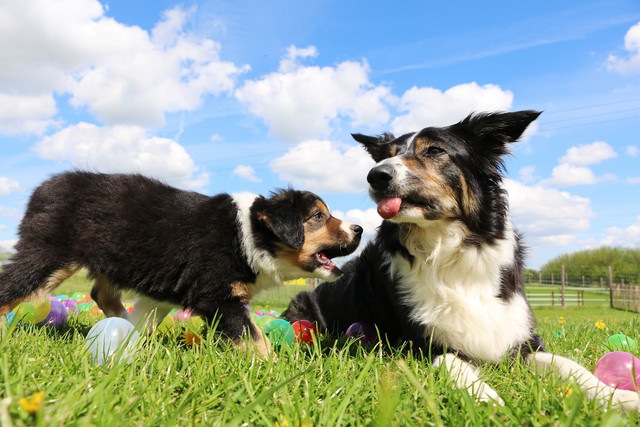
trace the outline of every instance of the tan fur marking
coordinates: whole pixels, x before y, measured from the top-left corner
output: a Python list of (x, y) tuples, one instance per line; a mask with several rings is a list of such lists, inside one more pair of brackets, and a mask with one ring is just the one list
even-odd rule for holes
[[(405, 166), (410, 169), (412, 174), (420, 178), (420, 182), (424, 183), (424, 187), (419, 189), (419, 193), (426, 198), (430, 197), (439, 200), (441, 205), (444, 209), (443, 215), (457, 218), (462, 214), (457, 199), (456, 194), (452, 187), (447, 183), (440, 171), (441, 161), (436, 160), (432, 161), (428, 159), (422, 163), (417, 157), (405, 157), (404, 162)], [(416, 142), (415, 153), (421, 153), (428, 145), (428, 139), (422, 138)], [(463, 183), (466, 189), (466, 182)]]
[(36, 300), (44, 298), (48, 298), (52, 291), (56, 288), (63, 282), (74, 274), (81, 267), (76, 264), (71, 264), (64, 268), (54, 271), (40, 287), (32, 294), (24, 298), (18, 299), (7, 305), (0, 308), (0, 317), (1, 317), (11, 312), (16, 306), (25, 301)]
[(240, 299), (243, 304), (247, 304), (252, 298), (255, 292), (255, 287), (253, 284), (241, 282), (233, 282), (231, 285), (231, 295)]
[(113, 286), (103, 275), (97, 274), (95, 280), (91, 293), (92, 298), (94, 299), (99, 307), (107, 317), (124, 316), (126, 312), (121, 300), (121, 292), (115, 288)]
[(257, 337), (252, 338), (250, 347), (246, 344), (250, 342), (245, 335), (235, 340), (234, 341), (238, 348), (245, 353), (248, 351), (257, 351), (261, 355), (263, 359), (267, 360), (271, 358), (275, 360), (277, 359), (276, 355), (272, 351), (271, 345), (269, 340), (266, 336), (253, 320), (251, 318), (251, 325), (258, 333)]
[(478, 201), (469, 190), (466, 179), (462, 176), (460, 176), (460, 181), (462, 189), (462, 200), (463, 208), (466, 213), (473, 213), (477, 211), (478, 207)]
[(58, 270), (51, 274), (39, 292), (47, 296), (56, 288), (63, 282), (74, 274), (80, 269), (80, 265), (72, 264), (62, 269)]

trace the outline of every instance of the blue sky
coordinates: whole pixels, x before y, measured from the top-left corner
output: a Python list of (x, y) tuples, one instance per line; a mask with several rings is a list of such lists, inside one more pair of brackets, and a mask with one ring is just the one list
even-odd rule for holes
[(579, 1), (497, 2), (259, 1), (122, 1), (68, 0), (61, 2), (24, 0), (0, 3), (0, 250), (10, 250), (17, 240), (17, 228), (31, 190), (50, 175), (73, 168), (110, 172), (141, 172), (180, 187), (209, 194), (248, 191), (264, 195), (274, 188), (291, 185), (320, 193), (337, 214), (362, 224), (370, 237), (380, 220), (367, 194), (366, 173), (373, 163), (348, 135), (353, 132), (377, 134), (387, 131), (399, 133), (455, 123), (473, 111), (536, 109), (545, 111), (521, 142), (514, 145), (505, 186), (509, 192), (514, 224), (523, 232), (530, 249), (528, 267), (537, 268), (560, 253), (605, 245), (640, 248), (640, 4), (635, 0)]

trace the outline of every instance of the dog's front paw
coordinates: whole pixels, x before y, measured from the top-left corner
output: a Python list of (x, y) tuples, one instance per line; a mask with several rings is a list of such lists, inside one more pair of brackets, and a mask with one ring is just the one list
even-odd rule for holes
[(611, 406), (616, 409), (621, 410), (625, 412), (636, 412), (640, 411), (640, 394), (634, 391), (616, 389), (611, 398)]
[(468, 392), (478, 401), (496, 405), (500, 406), (504, 406), (506, 404), (504, 402), (495, 390), (489, 386), (482, 380), (478, 380), (478, 381), (467, 387)]

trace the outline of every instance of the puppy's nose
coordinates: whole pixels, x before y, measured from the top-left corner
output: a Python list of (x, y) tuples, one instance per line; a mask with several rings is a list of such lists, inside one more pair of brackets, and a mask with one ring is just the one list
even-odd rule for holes
[(350, 227), (356, 236), (357, 236), (361, 235), (363, 231), (363, 228), (360, 226), (356, 224), (354, 224)]
[(367, 180), (372, 188), (376, 190), (385, 190), (389, 185), (395, 176), (396, 172), (394, 166), (383, 164), (385, 165), (376, 166), (370, 170), (367, 176)]

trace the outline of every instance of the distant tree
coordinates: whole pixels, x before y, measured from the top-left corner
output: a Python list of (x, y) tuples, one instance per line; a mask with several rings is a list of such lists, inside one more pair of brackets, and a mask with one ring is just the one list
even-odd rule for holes
[(553, 279), (554, 283), (560, 283), (562, 267), (564, 265), (569, 284), (576, 285), (591, 285), (608, 284), (608, 268), (611, 267), (615, 282), (619, 283), (623, 280), (627, 283), (640, 284), (640, 249), (633, 249), (609, 247), (603, 247), (595, 249), (579, 251), (558, 256), (541, 267), (540, 273), (544, 282), (549, 282)]

